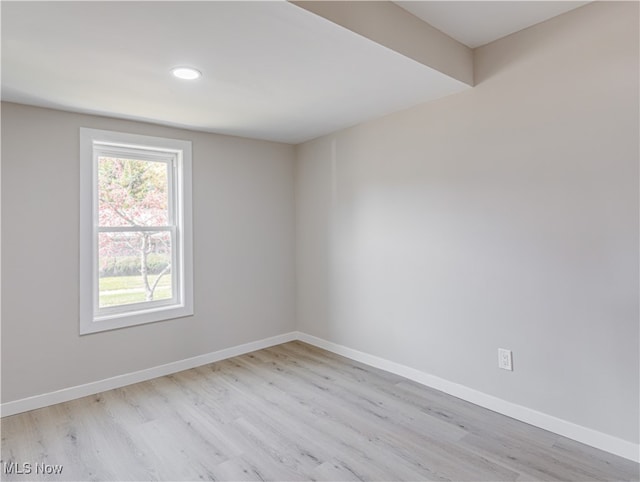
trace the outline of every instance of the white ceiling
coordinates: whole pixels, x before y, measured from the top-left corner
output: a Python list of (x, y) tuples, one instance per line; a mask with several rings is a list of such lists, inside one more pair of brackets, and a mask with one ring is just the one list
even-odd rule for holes
[[(2, 98), (10, 101), (143, 120), (216, 132), (294, 143), (301, 142), (320, 135), (463, 89), (464, 84), (287, 2), (2, 2)], [(192, 82), (180, 81), (170, 76), (170, 69), (177, 65), (193, 65), (203, 73), (203, 78)]]
[(393, 2), (446, 34), (471, 48), (476, 48), (561, 14), (589, 3), (589, 1), (473, 1), (420, 1), (411, 0)]
[[(469, 88), (465, 84), (287, 2), (12, 2), (2, 1), (2, 100), (28, 104), (153, 122), (187, 128), (292, 143), (298, 143), (355, 124)], [(552, 17), (559, 7), (555, 2), (402, 2), (402, 7), (423, 18), (434, 18), (433, 25), (454, 37), (472, 33), (472, 42), (484, 42), (488, 35), (502, 36), (506, 26), (493, 21), (497, 17), (519, 30), (525, 17), (535, 24), (542, 10)], [(201, 79), (191, 82), (180, 81), (170, 76), (171, 67), (190, 64), (204, 73)], [(545, 9), (529, 5), (539, 3), (547, 5)]]

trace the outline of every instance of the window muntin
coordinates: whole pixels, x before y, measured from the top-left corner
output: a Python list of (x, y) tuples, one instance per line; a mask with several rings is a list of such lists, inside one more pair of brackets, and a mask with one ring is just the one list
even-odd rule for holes
[[(183, 316), (192, 314), (191, 235), (191, 221), (190, 186), (191, 147), (189, 142), (86, 129), (81, 129), (81, 333), (88, 333)], [(87, 190), (87, 181), (93, 187)]]

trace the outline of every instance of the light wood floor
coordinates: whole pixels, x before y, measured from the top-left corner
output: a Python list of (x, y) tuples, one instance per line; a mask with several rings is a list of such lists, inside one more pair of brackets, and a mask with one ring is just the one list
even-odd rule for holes
[[(32, 463), (32, 475), (2, 475), (5, 480), (435, 480), (638, 480), (639, 465), (473, 405), (402, 378), (298, 342), (291, 343), (89, 397), (1, 419), (3, 462)], [(63, 464), (63, 475), (35, 476), (35, 463)]]

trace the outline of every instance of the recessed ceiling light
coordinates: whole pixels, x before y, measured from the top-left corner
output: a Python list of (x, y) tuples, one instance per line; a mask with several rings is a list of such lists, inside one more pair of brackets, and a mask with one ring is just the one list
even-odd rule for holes
[(172, 74), (176, 77), (180, 79), (187, 80), (194, 80), (198, 78), (203, 74), (197, 70), (192, 68), (186, 67), (176, 67), (171, 70)]

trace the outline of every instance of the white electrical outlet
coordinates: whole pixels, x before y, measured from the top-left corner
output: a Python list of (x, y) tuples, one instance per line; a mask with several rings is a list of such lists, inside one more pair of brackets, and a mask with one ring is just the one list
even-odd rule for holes
[(499, 348), (498, 351), (498, 364), (499, 368), (511, 371), (513, 370), (512, 361), (512, 353), (510, 350)]

